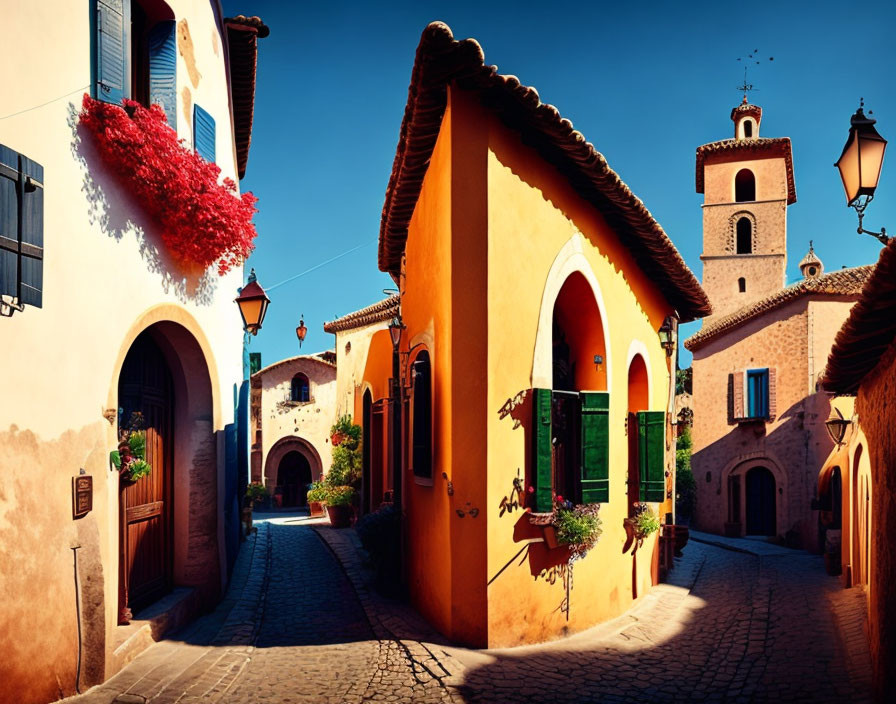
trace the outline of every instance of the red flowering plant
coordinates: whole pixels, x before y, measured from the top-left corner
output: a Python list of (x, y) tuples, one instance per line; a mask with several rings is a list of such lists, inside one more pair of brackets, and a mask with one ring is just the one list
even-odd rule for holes
[(180, 141), (167, 123), (163, 109), (157, 104), (147, 108), (132, 100), (123, 100), (123, 107), (92, 99), (85, 94), (80, 115), (81, 124), (92, 134), (102, 160), (134, 195), (145, 211), (160, 224), (163, 243), (174, 259), (206, 268), (216, 263), (219, 276), (242, 263), (254, 248), (253, 241), (257, 233), (252, 221), (257, 200), (251, 193), (238, 194), (235, 182), (227, 177), (219, 184), (220, 167), (206, 161)]

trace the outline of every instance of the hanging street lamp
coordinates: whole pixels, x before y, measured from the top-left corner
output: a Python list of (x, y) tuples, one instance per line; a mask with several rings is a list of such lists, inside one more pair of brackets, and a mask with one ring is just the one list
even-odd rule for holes
[(849, 134), (841, 155), (835, 165), (839, 170), (847, 200), (847, 204), (856, 210), (859, 220), (857, 232), (872, 235), (886, 245), (889, 240), (884, 227), (880, 232), (867, 231), (863, 227), (864, 210), (873, 198), (878, 183), (887, 142), (875, 129), (876, 120), (865, 116), (863, 98), (858, 109), (851, 119)]
[(307, 333), (307, 328), (304, 323), (303, 319), (304, 315), (300, 316), (300, 322), (296, 329), (296, 333), (299, 343), (300, 349)]
[(837, 408), (832, 408), (829, 418), (825, 422), (826, 429), (834, 443), (839, 447), (843, 442), (847, 428), (851, 425), (851, 421), (845, 418)]
[(675, 335), (676, 331), (675, 318), (672, 316), (667, 316), (658, 331), (661, 346), (664, 348), (668, 357), (672, 356), (676, 343)]
[(253, 268), (250, 272), (246, 286), (239, 290), (239, 295), (235, 300), (239, 308), (243, 320), (244, 330), (254, 336), (261, 327), (270, 301), (266, 295), (264, 289), (259, 285)]
[(393, 346), (393, 350), (397, 351), (399, 346), (402, 332), (406, 327), (399, 316), (395, 315), (390, 322), (389, 327), (390, 336)]

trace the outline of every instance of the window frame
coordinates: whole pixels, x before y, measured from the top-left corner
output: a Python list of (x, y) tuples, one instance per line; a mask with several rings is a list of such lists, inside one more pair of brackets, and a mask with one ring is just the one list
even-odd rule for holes
[[(409, 421), (410, 419), (408, 456), (411, 472), (415, 483), (425, 486), (434, 486), (433, 478), (435, 473), (434, 410), (432, 359), (428, 349), (421, 349), (410, 364), (411, 387)], [(422, 369), (425, 363), (426, 373), (426, 387), (418, 390), (418, 382), (421, 378), (418, 374), (418, 369)], [(418, 460), (424, 457), (425, 455), (428, 461), (421, 470)], [(423, 427), (423, 442), (418, 442), (421, 423)], [(426, 396), (425, 403), (418, 396), (418, 392), (425, 392)]]
[[(313, 397), (311, 393), (311, 383), (309, 377), (303, 372), (297, 372), (292, 376), (290, 383), (290, 394), (289, 399), (291, 403), (302, 404), (313, 402)], [(297, 395), (301, 397), (301, 393), (296, 393), (297, 386), (295, 381), (301, 377), (305, 382), (304, 388), (306, 392), (307, 398), (296, 398)]]
[(769, 367), (745, 370), (744, 379), (745, 386), (744, 393), (744, 408), (746, 420), (768, 420), (770, 416), (770, 380)]

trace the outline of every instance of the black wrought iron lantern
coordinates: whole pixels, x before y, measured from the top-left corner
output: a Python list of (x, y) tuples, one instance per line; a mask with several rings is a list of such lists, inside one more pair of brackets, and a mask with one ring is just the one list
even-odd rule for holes
[(397, 350), (399, 346), (402, 333), (406, 327), (402, 321), (400, 315), (396, 315), (390, 320), (389, 329), (390, 336), (394, 350)]
[(851, 421), (844, 418), (841, 412), (836, 408), (832, 408), (829, 418), (825, 422), (826, 428), (831, 438), (836, 445), (840, 446), (843, 442), (847, 428), (851, 425)]
[(238, 305), (243, 321), (245, 331), (255, 336), (260, 329), (270, 301), (266, 295), (264, 289), (258, 284), (254, 268), (250, 272), (246, 286), (239, 290), (239, 296), (234, 300)]
[(665, 349), (667, 356), (672, 356), (676, 343), (676, 319), (672, 316), (667, 316), (665, 319), (658, 332), (661, 346)]

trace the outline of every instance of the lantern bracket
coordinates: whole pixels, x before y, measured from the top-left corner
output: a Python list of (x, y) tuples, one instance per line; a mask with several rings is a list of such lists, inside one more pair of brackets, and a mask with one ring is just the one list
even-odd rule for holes
[(856, 211), (858, 216), (859, 224), (857, 229), (857, 233), (870, 235), (876, 238), (885, 245), (889, 243), (890, 238), (886, 233), (886, 229), (882, 227), (880, 232), (875, 232), (867, 230), (863, 228), (863, 222), (864, 212), (868, 205), (873, 199), (873, 195), (858, 196), (851, 204)]

